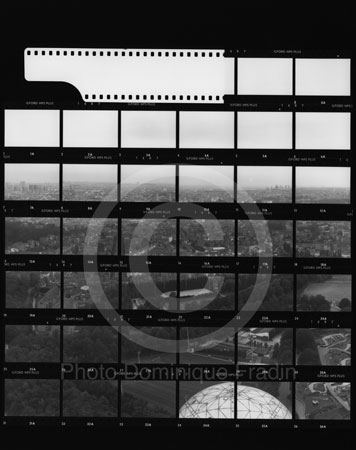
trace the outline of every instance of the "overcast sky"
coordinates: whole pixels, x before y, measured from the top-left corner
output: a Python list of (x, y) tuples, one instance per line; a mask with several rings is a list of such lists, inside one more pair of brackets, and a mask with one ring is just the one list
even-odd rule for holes
[(279, 185), (286, 185), (291, 186), (292, 182), (292, 167), (266, 166), (238, 166), (237, 171), (237, 185), (243, 188), (264, 188)]
[(166, 184), (175, 185), (175, 165), (121, 165), (121, 182), (124, 184), (150, 183), (161, 184)]
[(210, 188), (214, 188), (214, 186), (221, 189), (227, 189), (232, 190), (233, 188), (234, 177), (233, 172), (233, 166), (207, 166), (185, 165), (181, 165), (179, 168), (179, 182), (181, 187), (190, 186), (205, 186)]
[(17, 183), (23, 181), (29, 183), (59, 183), (59, 164), (19, 164), (15, 163), (13, 164), (5, 164), (5, 182)]
[(296, 167), (296, 187), (327, 187), (331, 188), (336, 187), (350, 188), (350, 168), (344, 167)]
[(69, 182), (73, 183), (78, 182), (102, 182), (113, 183), (117, 184), (117, 166), (114, 164), (63, 164), (63, 182)]

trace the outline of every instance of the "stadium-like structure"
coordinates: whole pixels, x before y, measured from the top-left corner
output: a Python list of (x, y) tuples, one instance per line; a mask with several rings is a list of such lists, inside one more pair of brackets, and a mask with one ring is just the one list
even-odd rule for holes
[[(234, 419), (234, 382), (224, 382), (226, 383), (216, 384), (204, 389), (193, 396), (180, 408), (179, 417), (183, 419), (191, 419), (195, 418), (210, 419)], [(289, 410), (276, 398), (270, 394), (260, 389), (254, 387), (242, 385), (237, 385), (237, 419), (291, 419), (292, 416)]]

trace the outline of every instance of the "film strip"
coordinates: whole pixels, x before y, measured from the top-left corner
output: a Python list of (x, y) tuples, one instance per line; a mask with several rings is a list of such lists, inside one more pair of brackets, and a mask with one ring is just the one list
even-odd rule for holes
[[(352, 299), (351, 246), (353, 196), (351, 186), (351, 140), (350, 55), (343, 53), (251, 52), (241, 50), (29, 49), (25, 51), (25, 76), (27, 81), (67, 81), (79, 90), (85, 103), (77, 107), (68, 102), (52, 105), (7, 105), (4, 112), (3, 193), (5, 218), (4, 279), (4, 425), (113, 426), (122, 428), (140, 426), (271, 428), (338, 428), (351, 426), (352, 409), (350, 400)], [(129, 326), (176, 342), (176, 352), (166, 353), (137, 344), (122, 329)], [(44, 415), (31, 405), (33, 413), (19, 414), (10, 394), (16, 390), (23, 398), (29, 390), (49, 393)], [(82, 255), (88, 219), (107, 222), (98, 255)], [(97, 272), (111, 307), (99, 310), (91, 299), (93, 295), (83, 274)], [(258, 276), (262, 287), (270, 274), (271, 280), (264, 304), (251, 316), (246, 300)], [(146, 267), (160, 290), (158, 308), (146, 303), (139, 289), (147, 283), (145, 272), (134, 272), (131, 266)], [(267, 220), (275, 253), (253, 241), (248, 223)], [(144, 234), (131, 249), (134, 228), (164, 221), (153, 239), (153, 248), (142, 254)], [(92, 74), (94, 66), (120, 80), (106, 82), (107, 92), (102, 92), (102, 81), (75, 79), (84, 70)], [(208, 222), (213, 217), (222, 226), (223, 242), (201, 232), (193, 223)], [(256, 72), (265, 63), (264, 77), (281, 76), (285, 83), (268, 82), (268, 93), (257, 79), (248, 85), (245, 74)], [(317, 175), (323, 180), (343, 179), (343, 186), (308, 186), (303, 184)], [(32, 226), (50, 231), (41, 239), (17, 240)], [(259, 170), (272, 184), (249, 186), (248, 178)], [(207, 341), (203, 337), (224, 328), (232, 329), (231, 337)], [(335, 67), (336, 75), (320, 82), (320, 73)], [(18, 123), (29, 125), (37, 133), (18, 132)], [(195, 187), (186, 180), (199, 176), (203, 183)], [(16, 180), (15, 173), (26, 173), (28, 181)], [(164, 184), (149, 184), (164, 174)], [(205, 417), (197, 405), (209, 405)], [(85, 395), (89, 397), (88, 403), (76, 404)], [(155, 77), (147, 76), (151, 70), (160, 73)], [(47, 179), (42, 187), (35, 178)], [(212, 178), (219, 188), (209, 188)]]
[[(128, 49), (52, 49), (28, 48), (25, 52), (25, 78), (29, 81), (63, 81), (71, 84), (77, 88), (85, 101), (96, 102), (120, 102), (124, 101), (153, 102), (198, 102), (219, 103), (223, 102), (223, 95), (233, 93), (233, 60), (224, 58), (224, 50), (186, 50)], [(105, 78), (105, 93), (102, 83)]]
[[(114, 102), (195, 103), (222, 103), (225, 96), (241, 95), (314, 96), (350, 96), (350, 55), (337, 53), (318, 60), (317, 65), (308, 53), (305, 58), (297, 52), (268, 54), (269, 58), (245, 50), (239, 51), (210, 50), (125, 49), (85, 49), (63, 48), (27, 48), (24, 55), (25, 61), (25, 77), (27, 81), (58, 81), (70, 83), (79, 90), (84, 101), (106, 103)], [(296, 84), (293, 83), (293, 64), (295, 64)], [(102, 80), (105, 80), (105, 92), (103, 92)], [(234, 60), (238, 63), (236, 74)], [(324, 75), (334, 71), (330, 77)], [(250, 73), (255, 73), (251, 81)], [(262, 67), (264, 72), (258, 75)]]

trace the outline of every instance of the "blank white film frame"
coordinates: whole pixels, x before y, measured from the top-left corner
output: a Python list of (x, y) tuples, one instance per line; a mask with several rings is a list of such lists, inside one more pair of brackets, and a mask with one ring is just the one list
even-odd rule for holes
[(179, 144), (180, 148), (214, 148), (229, 149), (234, 148), (234, 114), (233, 112), (189, 111), (180, 112), (180, 116), (179, 131), (180, 129)]
[(118, 111), (90, 110), (65, 110), (63, 113), (63, 147), (72, 147), (105, 148), (118, 147)]
[(293, 91), (293, 60), (290, 58), (238, 58), (237, 71), (238, 95), (292, 95)]
[(253, 149), (292, 149), (292, 112), (265, 112), (245, 111), (237, 113), (237, 126), (238, 148)]
[(329, 96), (350, 96), (350, 91), (351, 63), (350, 59), (311, 59), (296, 58), (296, 95), (313, 95), (318, 96), (322, 95)]
[(21, 109), (9, 109), (5, 111), (5, 128), (4, 132), (5, 138), (5, 147), (59, 147), (60, 141), (59, 137), (60, 133), (59, 110)]
[(296, 149), (321, 149), (350, 150), (350, 134), (351, 118), (350, 113), (332, 112), (308, 112), (304, 113), (296, 113)]
[(121, 147), (126, 148), (174, 148), (176, 145), (176, 115), (175, 111), (121, 111)]

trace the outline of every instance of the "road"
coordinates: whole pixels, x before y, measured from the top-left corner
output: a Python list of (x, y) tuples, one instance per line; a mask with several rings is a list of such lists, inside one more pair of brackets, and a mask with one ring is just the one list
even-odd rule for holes
[(328, 390), (335, 399), (348, 411), (350, 411), (350, 405), (339, 396), (333, 388), (333, 383), (326, 383), (326, 386)]

